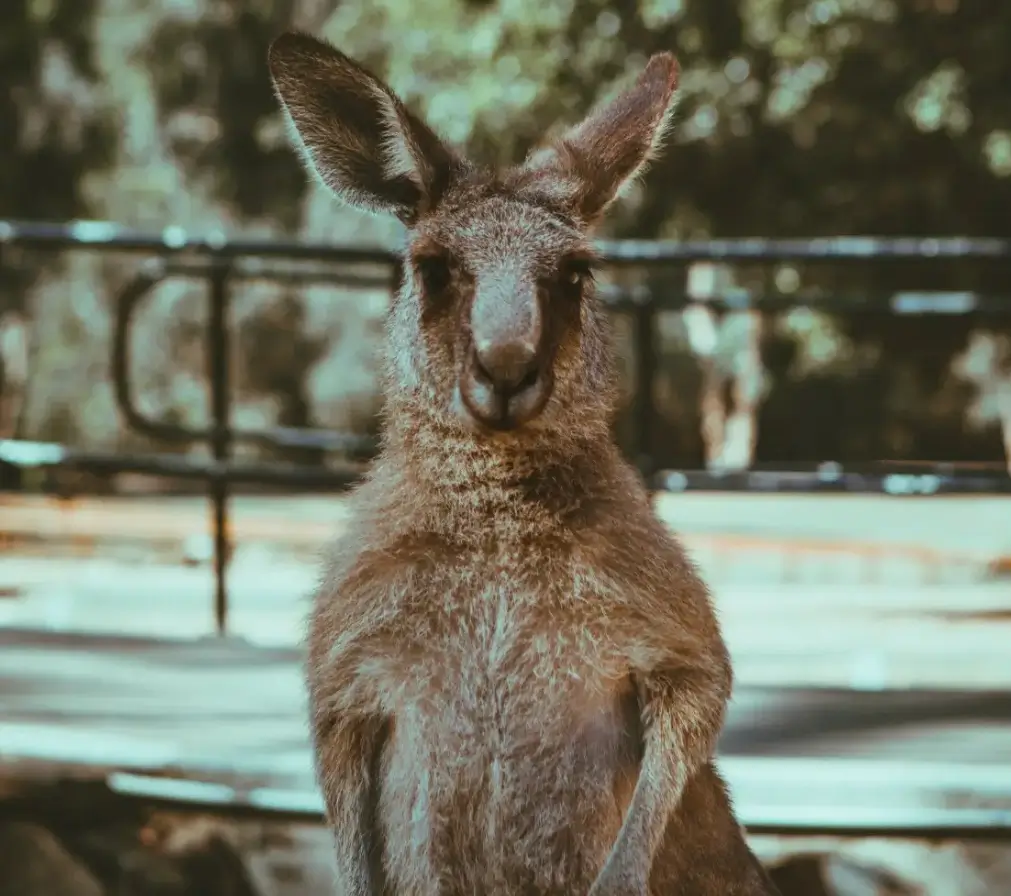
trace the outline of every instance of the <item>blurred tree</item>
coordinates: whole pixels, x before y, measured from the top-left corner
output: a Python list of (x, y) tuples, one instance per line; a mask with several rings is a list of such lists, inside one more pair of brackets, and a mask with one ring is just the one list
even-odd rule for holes
[[(1011, 235), (1011, 108), (1006, 103), (1011, 77), (1011, 6), (998, 12), (984, 0), (666, 0), (639, 2), (428, 0), (410, 6), (391, 0), (342, 4), (323, 31), (378, 70), (445, 134), (492, 163), (518, 160), (552, 123), (574, 120), (660, 49), (675, 49), (683, 66), (681, 107), (672, 147), (606, 225), (614, 234), (642, 237), (872, 234)], [(816, 339), (830, 344), (841, 363), (823, 368), (818, 378), (847, 386), (846, 418), (827, 412), (828, 392), (801, 387), (798, 369), (780, 370), (773, 399), (793, 409), (795, 421), (831, 418), (830, 436), (801, 435), (796, 425), (758, 439), (759, 456), (791, 460), (839, 455), (857, 459), (915, 456), (994, 457), (1001, 443), (996, 428), (967, 434), (961, 425), (962, 405), (950, 401), (951, 360), (965, 348), (970, 322), (864, 314), (841, 321), (815, 315), (802, 337), (789, 324), (771, 330), (766, 343)], [(807, 271), (786, 269), (750, 281), (759, 288), (812, 285), (863, 288), (1001, 288), (1007, 272), (975, 263), (934, 265), (844, 266)], [(657, 433), (658, 448), (685, 440), (668, 426)], [(760, 428), (764, 434), (782, 416), (778, 410)], [(692, 459), (700, 460), (701, 442), (693, 438)], [(877, 384), (859, 380), (872, 372)]]
[(164, 137), (167, 154), (177, 162), (184, 178), (226, 204), (237, 219), (273, 220), (289, 231), (297, 229), (306, 181), (298, 157), (293, 153), (281, 126), (265, 62), (269, 41), (291, 23), (296, 5), (294, 1), (269, 3), (192, 5), (192, 15), (159, 18), (146, 40), (135, 51), (136, 64), (152, 73), (152, 87), (158, 126)]
[[(0, 5), (0, 204), (0, 217), (58, 220), (89, 217), (95, 212), (86, 195), (87, 175), (110, 167), (115, 163), (116, 145), (113, 111), (104, 103), (102, 77), (96, 58), (94, 37), (99, 17), (98, 0), (10, 0)], [(64, 294), (45, 316), (46, 332), (33, 325), (31, 339), (7, 340), (0, 348), (0, 366), (12, 371), (26, 365), (50, 408), (44, 415), (54, 433), (72, 437), (78, 430), (62, 401), (53, 400), (45, 385), (61, 374), (82, 333), (80, 308)], [(0, 267), (0, 331), (13, 332), (30, 312), (40, 321), (38, 302), (26, 300), (45, 268), (25, 263), (21, 254), (7, 249)], [(8, 381), (8, 394), (0, 397), (8, 433), (27, 419), (30, 426), (41, 422), (26, 400), (27, 371), (22, 371), (15, 388), (16, 411), (11, 408), (13, 382)], [(74, 391), (78, 409), (87, 406), (87, 396), (80, 395), (80, 379), (72, 388), (63, 385), (62, 392)], [(6, 348), (15, 342), (26, 350), (27, 364), (13, 357)]]
[[(151, 227), (165, 224), (344, 240), (391, 240), (397, 227), (342, 209), (306, 178), (288, 144), (263, 61), (271, 37), (291, 24), (323, 33), (376, 70), (442, 133), (488, 163), (515, 162), (550, 129), (572, 121), (621, 85), (655, 50), (674, 49), (682, 64), (682, 98), (671, 148), (611, 216), (606, 228), (614, 235), (650, 237), (865, 234), (1011, 234), (1011, 6), (976, 0), (421, 0), (206, 0), (9, 0), (0, 16), (0, 61), (9, 90), (0, 95), (0, 129), (16, 138), (0, 143), (0, 215), (57, 218), (91, 215)], [(965, 408), (979, 389), (951, 361), (966, 350), (969, 327), (943, 318), (912, 319), (863, 314), (844, 321), (796, 311), (763, 328), (766, 393), (756, 446), (761, 460), (925, 456), (1000, 457), (1000, 428), (983, 414), (977, 432), (965, 428)], [(376, 327), (375, 302), (313, 289), (298, 297), (261, 291), (241, 298), (237, 315), (272, 320), (286, 308), (306, 328), (293, 355), (320, 359), (301, 373), (306, 419), (346, 426), (371, 414), (374, 362), (360, 355)], [(760, 289), (1006, 288), (1006, 269), (940, 264), (915, 273), (898, 265), (737, 271), (738, 283)], [(658, 388), (666, 419), (655, 437), (667, 463), (699, 463), (704, 449), (698, 433), (698, 371), (683, 327), (665, 325), (663, 373)], [(122, 266), (73, 273), (101, 293), (123, 278)], [(151, 321), (152, 358), (171, 359), (175, 349), (156, 340), (170, 328)], [(158, 306), (172, 319), (197, 302), (187, 292)], [(67, 303), (54, 283), (46, 301)]]
[(90, 170), (107, 166), (113, 162), (115, 143), (111, 116), (101, 101), (101, 79), (95, 58), (94, 31), (99, 0), (5, 0), (0, 15), (0, 135), (0, 216), (9, 218), (28, 217), (59, 220), (83, 216), (90, 212), (82, 193), (83, 176)]

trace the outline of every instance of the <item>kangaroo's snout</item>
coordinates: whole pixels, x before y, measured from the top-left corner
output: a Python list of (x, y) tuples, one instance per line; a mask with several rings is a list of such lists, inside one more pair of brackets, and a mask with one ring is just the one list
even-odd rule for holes
[(544, 332), (541, 300), (536, 287), (506, 279), (478, 289), (471, 310), (471, 330), (472, 348), (461, 378), (460, 391), (466, 411), (478, 422), (493, 429), (513, 429), (533, 419), (543, 408), (550, 394), (551, 377), (544, 360)]
[(506, 395), (511, 395), (532, 384), (532, 380), (536, 377), (538, 365), (538, 354), (536, 346), (527, 340), (510, 340), (501, 342), (486, 342), (475, 347), (475, 362), (478, 375), (484, 378), (498, 391)]

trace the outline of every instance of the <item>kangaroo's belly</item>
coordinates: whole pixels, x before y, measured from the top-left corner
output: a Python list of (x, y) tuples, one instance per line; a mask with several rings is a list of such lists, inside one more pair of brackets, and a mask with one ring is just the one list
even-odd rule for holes
[(501, 678), (470, 667), (463, 676), (449, 675), (453, 663), (444, 657), (439, 674), (400, 708), (380, 764), (379, 805), (387, 874), (393, 893), (567, 894), (587, 890), (613, 844), (637, 775), (639, 738), (637, 706), (627, 681), (596, 670), (559, 665), (559, 657), (551, 657), (552, 670), (538, 668), (544, 659), (528, 656), (523, 672)]

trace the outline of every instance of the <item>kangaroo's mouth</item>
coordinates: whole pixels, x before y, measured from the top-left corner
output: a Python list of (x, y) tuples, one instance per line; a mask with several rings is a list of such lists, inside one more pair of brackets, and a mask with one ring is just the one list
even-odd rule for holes
[(467, 364), (459, 379), (458, 386), (461, 411), (480, 427), (495, 431), (510, 431), (518, 429), (529, 423), (541, 414), (551, 395), (553, 387), (553, 376), (549, 366), (532, 368), (505, 388), (484, 374), (479, 364), (472, 362)]

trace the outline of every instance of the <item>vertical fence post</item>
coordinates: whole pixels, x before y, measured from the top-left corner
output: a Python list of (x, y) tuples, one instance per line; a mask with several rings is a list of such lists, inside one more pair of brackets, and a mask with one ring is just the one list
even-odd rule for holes
[[(212, 428), (210, 441), (214, 460), (219, 464), (228, 460), (231, 452), (230, 397), (229, 291), (230, 261), (218, 255), (210, 273), (210, 302), (207, 333), (207, 357), (211, 403)], [(213, 559), (215, 596), (214, 601), (216, 627), (218, 635), (226, 635), (228, 611), (227, 571), (231, 550), (228, 507), (230, 493), (228, 479), (219, 472), (209, 482), (213, 523), (214, 550)]]
[(653, 443), (655, 408), (655, 382), (658, 365), (658, 351), (655, 322), (657, 307), (650, 299), (651, 291), (646, 298), (640, 300), (633, 312), (635, 357), (636, 361), (634, 407), (634, 448), (636, 465), (647, 480), (654, 474), (656, 465), (653, 455)]

